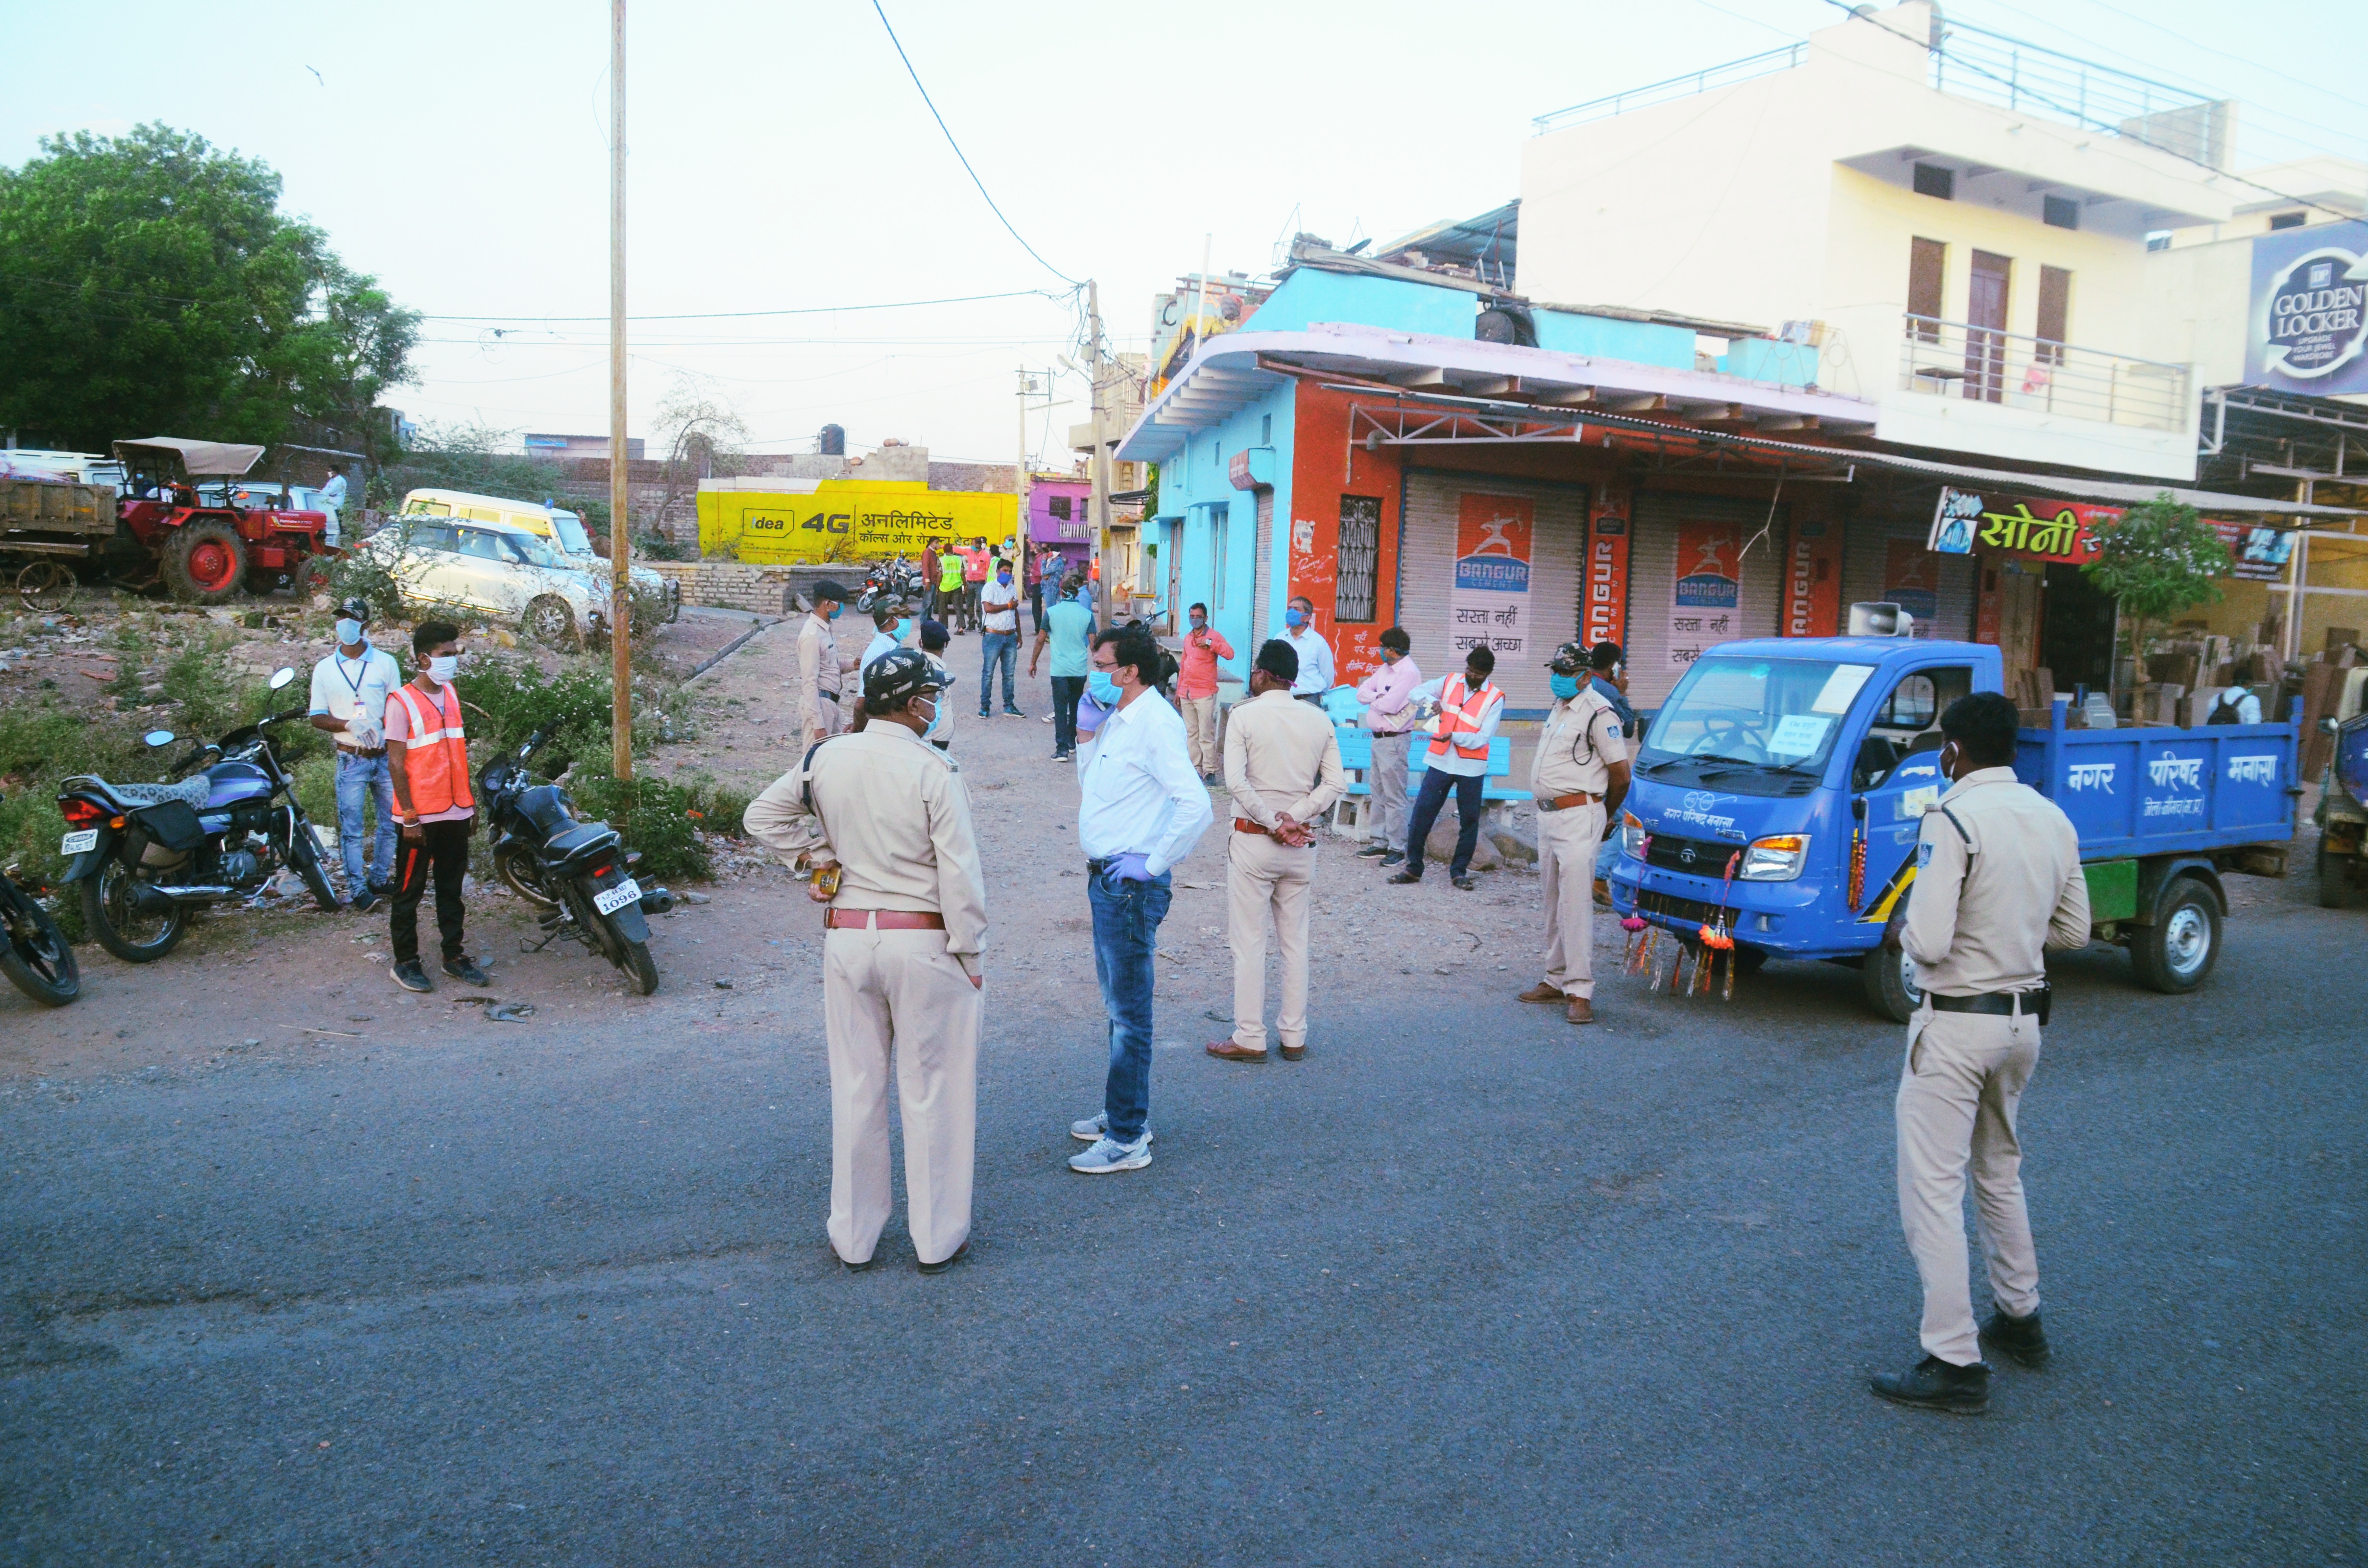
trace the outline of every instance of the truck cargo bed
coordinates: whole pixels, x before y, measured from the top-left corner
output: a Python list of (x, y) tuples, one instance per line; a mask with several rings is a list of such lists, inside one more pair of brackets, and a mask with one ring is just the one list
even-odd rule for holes
[(2055, 728), (2022, 730), (2015, 767), (2018, 776), (2063, 808), (2078, 833), (2082, 860), (2210, 852), (2291, 840), (2294, 829), (2297, 729), (2294, 723), (2087, 730), (2061, 728), (2064, 705), (2056, 705)]
[(28, 533), (38, 535), (112, 536), (117, 528), (116, 488), (110, 485), (9, 478), (0, 479), (0, 536)]

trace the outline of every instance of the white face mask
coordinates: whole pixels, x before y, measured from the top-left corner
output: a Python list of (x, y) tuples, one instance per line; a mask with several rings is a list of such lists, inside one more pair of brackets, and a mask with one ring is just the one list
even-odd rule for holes
[(336, 634), (340, 644), (347, 646), (359, 644), (362, 639), (364, 629), (360, 621), (349, 619), (339, 619), (336, 624)]
[(448, 655), (432, 656), (428, 661), (427, 671), (432, 680), (441, 684), (450, 682), (457, 674), (460, 660), (458, 655)]

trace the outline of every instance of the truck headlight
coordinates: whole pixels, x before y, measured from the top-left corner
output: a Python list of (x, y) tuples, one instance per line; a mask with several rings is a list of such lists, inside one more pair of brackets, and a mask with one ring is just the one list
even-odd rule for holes
[(1789, 835), (1761, 838), (1754, 841), (1747, 847), (1738, 875), (1740, 880), (1759, 881), (1787, 881), (1798, 879), (1804, 868), (1811, 840), (1806, 835)]
[(1620, 835), (1622, 853), (1631, 858), (1642, 858), (1647, 835), (1644, 824), (1632, 812), (1623, 811), (1621, 818)]

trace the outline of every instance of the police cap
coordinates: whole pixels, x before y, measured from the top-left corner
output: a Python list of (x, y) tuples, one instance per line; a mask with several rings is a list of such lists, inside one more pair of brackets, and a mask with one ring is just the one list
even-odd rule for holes
[(916, 649), (900, 648), (882, 654), (863, 672), (863, 695), (866, 707), (880, 712), (891, 710), (916, 695), (938, 691), (953, 684), (954, 676), (940, 670), (927, 655)]
[(818, 603), (825, 600), (844, 604), (851, 602), (853, 596), (842, 585), (833, 580), (822, 580), (814, 584), (809, 590), (809, 602)]
[(1584, 644), (1577, 641), (1565, 642), (1555, 651), (1546, 666), (1554, 674), (1575, 676), (1588, 673), (1590, 669), (1589, 652)]

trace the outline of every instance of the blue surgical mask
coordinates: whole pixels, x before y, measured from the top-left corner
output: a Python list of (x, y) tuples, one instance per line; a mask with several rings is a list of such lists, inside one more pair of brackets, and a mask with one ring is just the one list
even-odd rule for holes
[(1286, 624), (1294, 631), (1302, 628), (1307, 623), (1307, 614), (1295, 607), (1286, 610)]
[(1106, 708), (1118, 706), (1122, 695), (1112, 676), (1101, 671), (1094, 670), (1087, 676), (1087, 693)]
[(901, 639), (903, 632), (903, 627), (901, 622), (892, 622), (882, 628), (883, 633), (893, 639)]
[(1013, 580), (1012, 574), (1008, 569), (998, 573), (997, 581), (1000, 585), (1009, 585)]
[(356, 619), (342, 618), (336, 621), (336, 635), (339, 645), (355, 645), (362, 641), (364, 629), (363, 624)]
[(1555, 698), (1565, 700), (1573, 699), (1579, 693), (1583, 684), (1579, 676), (1556, 673), (1550, 673), (1550, 687)]
[(829, 620), (835, 620), (839, 618), (844, 607), (834, 602), (825, 619)]

